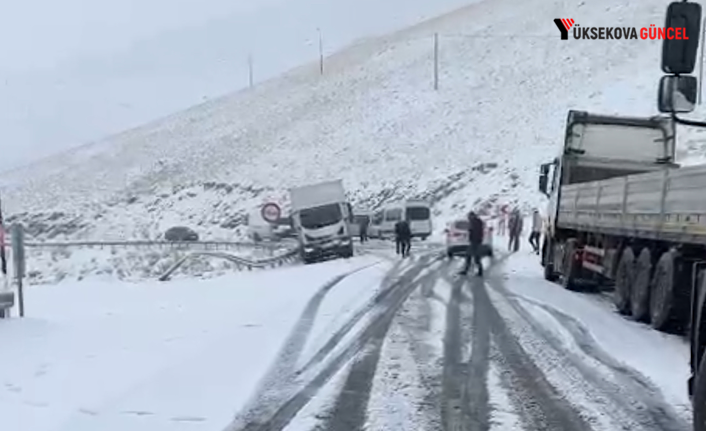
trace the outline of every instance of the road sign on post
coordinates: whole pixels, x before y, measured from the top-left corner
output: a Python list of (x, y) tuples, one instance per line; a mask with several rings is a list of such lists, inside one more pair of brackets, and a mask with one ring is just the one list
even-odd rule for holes
[(268, 203), (263, 205), (261, 210), (261, 214), (264, 220), (270, 223), (275, 223), (280, 219), (281, 215), (281, 210), (279, 206), (275, 203)]
[(26, 269), (25, 260), (24, 233), (23, 225), (16, 223), (11, 226), (11, 246), (12, 250), (14, 274), (17, 282), (18, 290), (19, 313), (20, 317), (24, 317), (23, 277), (24, 278)]

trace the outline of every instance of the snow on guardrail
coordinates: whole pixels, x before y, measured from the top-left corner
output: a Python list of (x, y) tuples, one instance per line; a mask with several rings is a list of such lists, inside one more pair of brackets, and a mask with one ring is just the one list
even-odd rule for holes
[(190, 259), (204, 256), (211, 257), (216, 257), (230, 261), (235, 264), (238, 269), (246, 268), (251, 271), (254, 268), (272, 268), (284, 265), (286, 262), (293, 261), (299, 258), (299, 250), (295, 248), (289, 251), (270, 258), (256, 260), (252, 260), (231, 254), (220, 252), (195, 252), (185, 256), (178, 261), (158, 278), (161, 281), (167, 281), (175, 271), (181, 267), (184, 263)]

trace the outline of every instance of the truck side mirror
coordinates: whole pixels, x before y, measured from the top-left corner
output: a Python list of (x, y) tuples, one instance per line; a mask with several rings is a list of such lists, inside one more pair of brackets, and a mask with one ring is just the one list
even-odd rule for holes
[(685, 75), (668, 75), (662, 77), (660, 81), (658, 99), (658, 107), (660, 112), (665, 113), (688, 113), (693, 111), (695, 107), (698, 89), (697, 78), (693, 76)]
[(699, 42), (702, 10), (701, 4), (683, 1), (670, 3), (667, 9), (665, 27), (667, 33), (663, 42), (662, 57), (662, 71), (667, 74), (688, 74), (693, 72), (696, 61), (697, 50)]
[(539, 189), (543, 194), (547, 195), (548, 175), (546, 174), (541, 174), (539, 178)]
[(543, 194), (548, 195), (548, 190), (547, 192), (548, 184), (548, 179), (550, 167), (553, 163), (545, 163), (540, 166), (539, 189)]

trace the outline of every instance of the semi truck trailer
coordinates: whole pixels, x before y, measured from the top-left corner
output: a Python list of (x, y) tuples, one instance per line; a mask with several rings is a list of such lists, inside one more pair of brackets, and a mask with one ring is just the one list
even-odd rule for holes
[(663, 39), (661, 69), (665, 73), (658, 86), (658, 109), (663, 115), (650, 118), (635, 118), (597, 115), (576, 111), (568, 112), (563, 148), (558, 157), (540, 167), (539, 189), (549, 197), (541, 259), (546, 279), (560, 282), (567, 289), (579, 288), (584, 283), (613, 285), (613, 301), (618, 311), (650, 324), (657, 330), (681, 332), (689, 338), (691, 374), (686, 385), (693, 404), (693, 430), (706, 431), (706, 181), (706, 165), (683, 167), (675, 162), (676, 124), (706, 128), (706, 122), (683, 118), (678, 115), (694, 111), (698, 88), (694, 70), (701, 31), (701, 6), (697, 3), (678, 1), (670, 4), (666, 12), (665, 33), (679, 31), (681, 37)]
[[(636, 118), (597, 115), (578, 111), (570, 111), (567, 119), (563, 149), (560, 155), (540, 168), (539, 189), (549, 197), (541, 259), (546, 280), (560, 282), (566, 289), (577, 289), (587, 285), (613, 285), (613, 302), (618, 311), (651, 325), (657, 330), (686, 333), (690, 339), (692, 376), (687, 387), (693, 396), (695, 414), (706, 407), (706, 383), (704, 354), (706, 345), (706, 325), (704, 272), (706, 268), (706, 165), (682, 167), (675, 162), (676, 129), (674, 119), (667, 116)], [(695, 420), (695, 430), (706, 430), (702, 420), (697, 428)]]

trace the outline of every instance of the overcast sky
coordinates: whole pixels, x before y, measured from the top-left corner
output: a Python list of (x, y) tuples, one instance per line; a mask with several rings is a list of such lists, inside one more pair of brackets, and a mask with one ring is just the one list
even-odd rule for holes
[(473, 0), (115, 0), (0, 0), (0, 158), (0, 171), (119, 132), (246, 86), (248, 81), (247, 56), (253, 54), (256, 81), (264, 80), (318, 57), (317, 28), (321, 28), (327, 54), (361, 37), (384, 33), (454, 9)]

